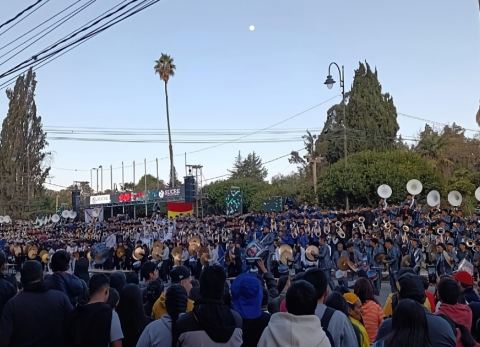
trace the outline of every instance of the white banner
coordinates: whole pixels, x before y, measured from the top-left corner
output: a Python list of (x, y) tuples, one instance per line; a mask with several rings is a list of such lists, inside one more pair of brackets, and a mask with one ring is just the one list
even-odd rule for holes
[(95, 196), (90, 196), (90, 205), (91, 205), (107, 204), (111, 202), (111, 198), (110, 195), (99, 195)]
[(96, 218), (98, 222), (100, 222), (104, 221), (104, 212), (103, 207), (97, 207), (95, 208), (85, 209), (85, 223), (90, 223)]

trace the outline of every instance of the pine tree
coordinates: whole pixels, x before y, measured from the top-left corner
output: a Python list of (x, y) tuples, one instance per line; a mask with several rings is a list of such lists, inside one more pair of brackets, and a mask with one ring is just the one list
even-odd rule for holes
[(366, 150), (382, 150), (394, 148), (398, 144), (396, 136), (399, 129), (396, 110), (391, 96), (387, 93), (382, 93), (382, 87), (378, 80), (378, 70), (372, 71), (368, 63), (359, 63), (359, 67), (356, 71), (351, 89), (346, 95), (345, 108), (342, 103), (331, 107), (327, 113), (327, 119), (317, 144), (318, 151), (331, 163), (335, 162), (344, 157), (343, 145), (344, 109), (346, 113), (347, 145), (347, 152), (351, 154)]
[(265, 167), (263, 166), (261, 158), (254, 152), (251, 152), (246, 158), (242, 160), (240, 153), (236, 158), (233, 169), (229, 172), (233, 175), (230, 177), (234, 179), (241, 178), (250, 178), (260, 180), (264, 180), (267, 176), (268, 173)]
[(0, 143), (0, 170), (2, 179), (0, 185), (0, 202), (3, 212), (15, 216), (25, 216), (33, 200), (40, 196), (43, 191), (43, 184), (51, 168), (44, 166), (47, 154), (44, 148), (47, 146), (46, 135), (43, 131), (41, 117), (37, 115), (37, 110), (34, 98), (36, 86), (35, 73), (30, 69), (27, 74), (18, 77), (13, 90), (8, 89), (6, 93), (9, 100), (9, 107), (7, 115), (3, 122)]

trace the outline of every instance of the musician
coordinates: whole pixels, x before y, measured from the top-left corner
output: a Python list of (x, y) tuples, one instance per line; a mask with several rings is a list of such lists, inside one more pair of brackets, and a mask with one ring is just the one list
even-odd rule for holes
[(453, 272), (453, 260), (447, 252), (445, 244), (441, 243), (437, 245), (437, 260), (436, 264), (437, 276), (447, 275), (451, 275)]
[(170, 272), (170, 242), (171, 241), (167, 240), (164, 243), (164, 247), (162, 253), (161, 259), (160, 272), (159, 274), (162, 281), (167, 281), (169, 272)]
[(227, 266), (227, 269), (228, 277), (235, 277), (236, 275), (236, 260), (235, 245), (231, 240), (228, 244), (227, 249), (225, 255), (225, 262)]
[(411, 265), (413, 268), (414, 272), (418, 275), (420, 274), (420, 271), (423, 259), (423, 254), (421, 249), (419, 246), (419, 242), (417, 238), (411, 238), (411, 246), (410, 253), (411, 261)]
[(209, 264), (210, 266), (219, 264), (218, 263), (219, 258), (218, 247), (218, 243), (214, 242), (210, 241), (212, 242), (209, 242)]
[(396, 280), (396, 276), (399, 269), (400, 252), (391, 239), (387, 238), (384, 243), (385, 248), (387, 252), (387, 258), (386, 262), (388, 265), (389, 278), (392, 294), (397, 292)]
[(462, 242), (459, 243), (458, 249), (456, 253), (457, 259), (459, 263), (464, 259), (470, 262), (472, 261), (472, 257), (470, 249), (468, 249), (466, 243), (462, 241)]
[(370, 240), (370, 245), (372, 250), (371, 253), (369, 260), (369, 264), (371, 269), (377, 272), (376, 280), (374, 282), (376, 293), (379, 293), (381, 289), (381, 285), (382, 273), (383, 263), (377, 263), (376, 259), (378, 255), (384, 253), (384, 249), (382, 245), (380, 244), (378, 239), (374, 237), (373, 236)]
[(327, 279), (327, 283), (333, 291), (334, 285), (333, 281), (331, 277), (332, 263), (332, 257), (330, 246), (326, 244), (326, 240), (325, 235), (321, 235), (319, 239), (319, 249), (318, 268), (323, 271)]

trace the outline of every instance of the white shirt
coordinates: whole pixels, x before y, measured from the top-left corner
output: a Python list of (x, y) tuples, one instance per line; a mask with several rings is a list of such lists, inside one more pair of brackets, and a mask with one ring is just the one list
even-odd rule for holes
[(164, 247), (164, 249), (162, 255), (162, 260), (168, 260), (169, 258), (170, 251), (169, 247)]

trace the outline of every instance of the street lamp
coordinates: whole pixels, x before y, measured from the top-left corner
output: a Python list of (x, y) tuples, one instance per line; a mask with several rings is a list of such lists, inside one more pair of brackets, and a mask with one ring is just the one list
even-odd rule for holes
[[(101, 187), (101, 192), (103, 192), (103, 166), (101, 165), (98, 167), (101, 171), (101, 182), (100, 189)], [(97, 186), (98, 184), (98, 178), (97, 180)], [(97, 173), (98, 175), (98, 170)]]
[[(96, 193), (98, 193), (98, 168), (92, 168), (91, 171), (94, 170), (96, 171)], [(92, 188), (93, 190), (93, 187)]]
[[(345, 173), (347, 170), (347, 131), (346, 112), (345, 89), (344, 67), (342, 64), (341, 68), (336, 62), (331, 62), (328, 68), (328, 74), (326, 79), (324, 83), (328, 89), (332, 89), (333, 85), (337, 82), (333, 78), (331, 73), (331, 69), (332, 65), (336, 67), (339, 73), (340, 85), (342, 96), (343, 118), (344, 151)], [(349, 210), (349, 204), (348, 195), (346, 192), (345, 200), (346, 210)]]

